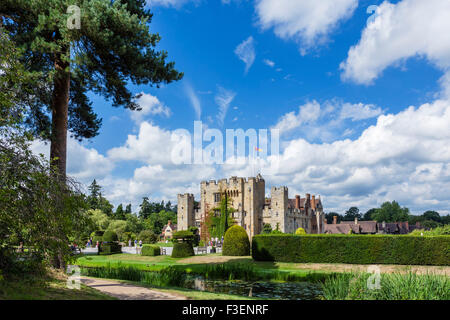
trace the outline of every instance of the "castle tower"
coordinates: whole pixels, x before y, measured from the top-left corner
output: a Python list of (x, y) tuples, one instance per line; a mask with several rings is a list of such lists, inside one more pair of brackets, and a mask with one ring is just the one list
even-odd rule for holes
[(194, 199), (194, 195), (186, 193), (187, 194), (179, 194), (178, 196), (177, 225), (178, 223), (177, 230), (187, 230), (189, 226), (195, 226)]
[(250, 177), (244, 185), (244, 213), (245, 215), (243, 220), (244, 222), (244, 227), (248, 234), (250, 239), (255, 235), (261, 233), (263, 224), (263, 211), (265, 200), (265, 182), (261, 175), (258, 174), (257, 177)]
[(286, 228), (287, 228), (286, 223), (287, 223), (286, 219), (286, 214), (288, 210), (288, 187), (271, 187), (271, 196), (272, 218), (272, 228), (276, 229), (277, 223), (280, 231), (285, 232)]

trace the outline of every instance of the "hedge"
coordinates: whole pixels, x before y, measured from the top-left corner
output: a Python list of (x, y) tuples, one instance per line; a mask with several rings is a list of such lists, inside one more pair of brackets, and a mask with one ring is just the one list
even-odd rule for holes
[(160, 252), (161, 250), (159, 246), (155, 245), (144, 244), (142, 247), (141, 251), (141, 255), (144, 256), (156, 256), (160, 255)]
[(104, 234), (104, 231), (98, 230), (99, 231), (94, 231), (91, 235), (94, 245), (97, 241), (100, 243), (101, 243), (103, 239), (102, 238)]
[(117, 244), (119, 243), (105, 243), (101, 245), (99, 250), (98, 253), (100, 255), (108, 255), (118, 253), (122, 253), (121, 249), (121, 245)]
[(175, 242), (173, 247), (172, 256), (174, 258), (179, 258), (193, 256), (195, 255), (192, 245), (193, 244), (189, 241), (185, 241), (187, 242)]
[(419, 236), (397, 235), (293, 235), (286, 234), (279, 235), (255, 235), (252, 240), (252, 255), (255, 260), (262, 261), (272, 261), (306, 263), (337, 263), (360, 264), (390, 264), (413, 265), (450, 265), (450, 236)]
[(250, 244), (248, 236), (244, 228), (238, 225), (234, 225), (229, 228), (225, 233), (223, 246), (222, 255), (227, 256), (246, 256), (250, 255)]

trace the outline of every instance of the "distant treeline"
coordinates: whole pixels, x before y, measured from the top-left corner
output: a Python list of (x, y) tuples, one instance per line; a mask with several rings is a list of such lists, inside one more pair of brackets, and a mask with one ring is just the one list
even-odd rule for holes
[(363, 214), (357, 207), (350, 207), (343, 215), (336, 212), (329, 212), (325, 214), (325, 216), (328, 224), (333, 222), (333, 216), (337, 216), (337, 222), (344, 221), (352, 221), (356, 218), (363, 221), (392, 222), (398, 222), (407, 221), (411, 224), (416, 224), (418, 221), (424, 228), (434, 228), (445, 225), (450, 224), (450, 215), (441, 216), (438, 212), (430, 210), (426, 211), (421, 215), (412, 215), (407, 207), (401, 207), (397, 201), (383, 203), (380, 208), (372, 208)]

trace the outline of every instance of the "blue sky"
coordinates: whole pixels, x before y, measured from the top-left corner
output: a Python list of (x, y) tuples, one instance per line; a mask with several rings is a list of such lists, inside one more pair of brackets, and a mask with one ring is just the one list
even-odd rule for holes
[[(450, 66), (450, 39), (447, 34), (450, 8), (446, 0), (433, 0), (425, 7), (421, 0), (384, 1), (348, 0), (333, 1), (291, 0), (221, 1), (151, 0), (147, 3), (155, 15), (149, 29), (163, 36), (158, 49), (167, 50), (177, 69), (185, 73), (184, 80), (158, 88), (129, 86), (134, 93), (144, 92), (146, 111), (139, 116), (127, 110), (113, 108), (108, 101), (92, 95), (95, 110), (104, 121), (99, 136), (84, 143), (69, 141), (69, 173), (85, 183), (95, 178), (104, 186), (106, 195), (116, 204), (132, 202), (135, 209), (144, 195), (156, 200), (175, 200), (177, 193), (188, 192), (198, 194), (200, 180), (250, 174), (249, 168), (218, 166), (176, 166), (168, 160), (169, 135), (179, 128), (193, 131), (193, 122), (199, 119), (209, 127), (223, 130), (237, 128), (279, 128), (281, 132), (282, 169), (279, 174), (266, 178), (266, 187), (280, 184), (289, 186), (290, 195), (312, 193), (321, 195), (326, 211), (343, 211), (354, 205), (366, 210), (388, 200), (396, 200), (418, 214), (427, 208), (449, 213), (450, 197), (441, 190), (450, 187), (450, 153), (447, 132), (450, 111), (447, 94), (450, 90), (446, 76)], [(379, 5), (378, 17), (369, 25), (367, 9), (371, 5)]]

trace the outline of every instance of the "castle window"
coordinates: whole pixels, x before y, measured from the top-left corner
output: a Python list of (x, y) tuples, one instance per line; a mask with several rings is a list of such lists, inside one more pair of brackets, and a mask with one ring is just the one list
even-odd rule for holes
[(214, 201), (216, 202), (220, 202), (220, 197), (221, 199), (220, 194), (221, 193), (214, 193)]

